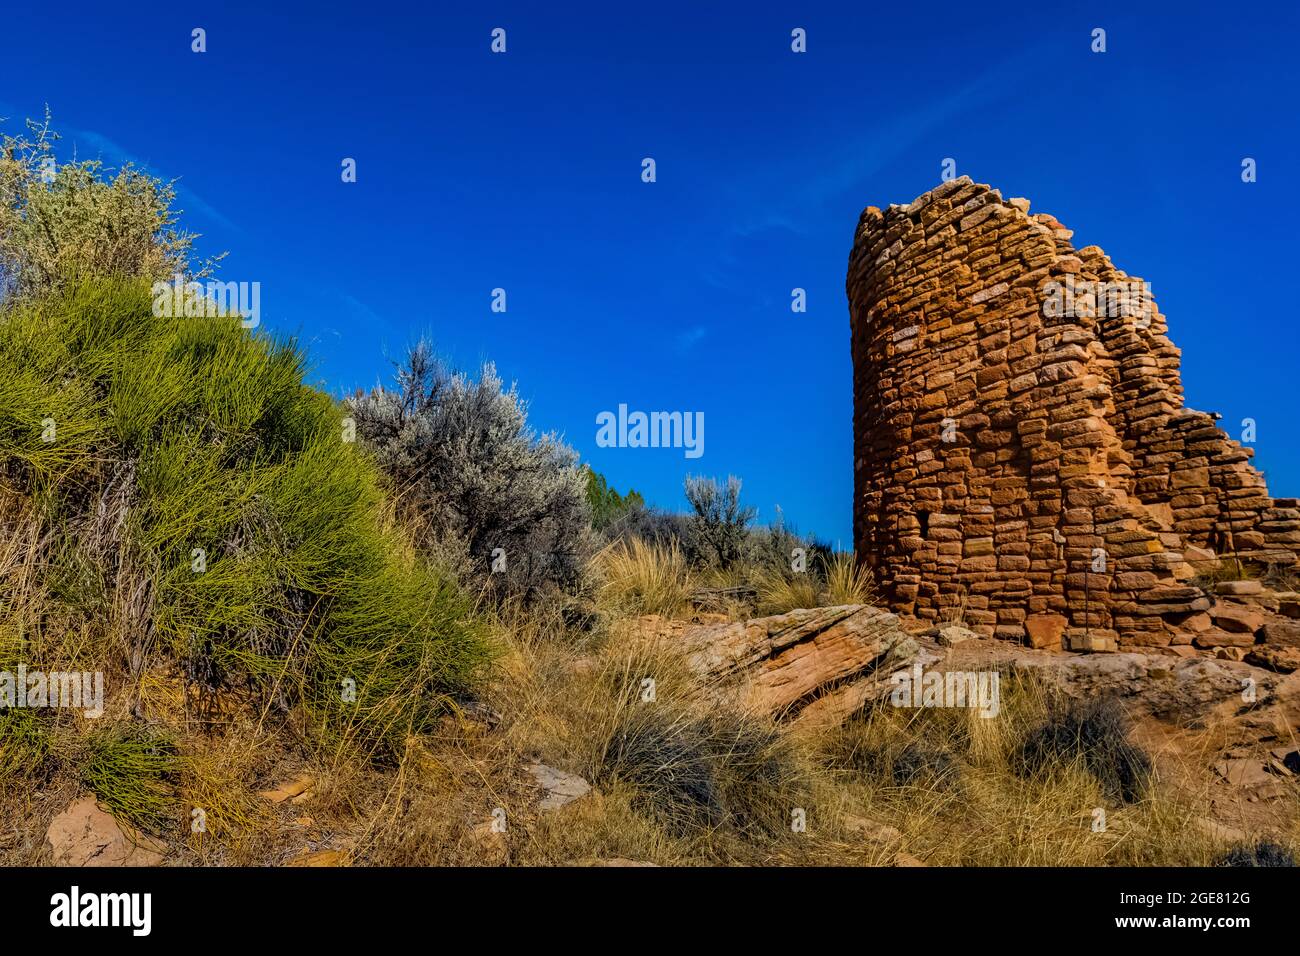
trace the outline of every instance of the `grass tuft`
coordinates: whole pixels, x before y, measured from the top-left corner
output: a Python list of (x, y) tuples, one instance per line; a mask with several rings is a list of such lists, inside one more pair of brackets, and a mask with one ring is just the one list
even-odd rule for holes
[(1146, 753), (1129, 740), (1129, 727), (1122, 709), (1112, 698), (1082, 701), (1072, 700), (1053, 709), (1046, 720), (1028, 733), (1013, 762), (1014, 767), (1023, 774), (1037, 776), (1059, 771), (1061, 767), (1079, 763), (1096, 779), (1108, 797), (1130, 804), (1140, 799), (1151, 785), (1152, 763)]
[(825, 561), (826, 589), (827, 604), (834, 606), (858, 604), (876, 604), (878, 598), (870, 569), (856, 560), (854, 554), (847, 552), (838, 552)]
[(161, 834), (173, 828), (178, 820), (175, 786), (180, 764), (174, 745), (164, 734), (129, 723), (108, 725), (87, 738), (88, 751), (81, 765), (81, 781), (94, 793), (109, 812), (145, 832)]
[(607, 785), (617, 782), (634, 790), (633, 806), (646, 811), (675, 835), (727, 827), (742, 832), (757, 830), (770, 833), (789, 826), (789, 810), (799, 803), (802, 775), (788, 740), (771, 725), (742, 715), (720, 711), (702, 716), (667, 703), (625, 706), (612, 731), (596, 772), (597, 782)]
[(46, 722), (34, 710), (26, 708), (6, 708), (0, 711), (0, 783), (12, 780), (22, 780), (39, 783), (48, 777), (53, 765), (51, 739)]
[(646, 542), (638, 537), (626, 542), (616, 542), (605, 549), (596, 557), (596, 566), (602, 581), (601, 598), (609, 607), (629, 614), (657, 614), (670, 617), (680, 614), (687, 603), (692, 584), (684, 556), (676, 543), (661, 545)]

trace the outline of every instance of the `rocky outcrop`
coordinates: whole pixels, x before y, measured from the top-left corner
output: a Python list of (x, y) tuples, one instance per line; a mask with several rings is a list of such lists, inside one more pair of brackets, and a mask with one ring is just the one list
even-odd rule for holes
[(736, 695), (744, 707), (783, 718), (835, 719), (860, 707), (886, 688), (889, 674), (910, 662), (917, 646), (892, 613), (865, 604), (803, 610), (736, 623), (699, 626), (687, 629), (681, 637), (691, 667), (708, 687)]
[(1136, 715), (1149, 716), (1180, 724), (1219, 724), (1241, 712), (1259, 716), (1280, 705), (1288, 710), (1280, 725), (1287, 726), (1300, 689), (1298, 680), (1230, 658), (1213, 659), (1198, 655), (1182, 658), (1154, 651), (1125, 651), (1102, 655), (1063, 655), (991, 640), (971, 641), (944, 648), (931, 636), (921, 635), (915, 659), (927, 673), (997, 671), (1009, 673), (1031, 674), (1068, 697), (1091, 700), (1103, 697), (1118, 697)]
[(944, 183), (907, 205), (867, 208), (860, 218), (848, 270), (855, 394), (855, 545), (895, 611), (938, 622), (958, 611), (964, 623), (985, 635), (1074, 650), (1167, 647), (1177, 643), (1187, 619), (1211, 609), (1214, 599), (1189, 582), (1227, 553), (1261, 564), (1295, 565), (1300, 541), (1300, 509), (1295, 499), (1272, 499), (1247, 449), (1220, 431), (1214, 416), (1184, 408), (1177, 350), (1145, 282), (1121, 272), (1098, 247), (1073, 248), (1070, 231), (1049, 215), (1029, 213), (1029, 204), (963, 177)]

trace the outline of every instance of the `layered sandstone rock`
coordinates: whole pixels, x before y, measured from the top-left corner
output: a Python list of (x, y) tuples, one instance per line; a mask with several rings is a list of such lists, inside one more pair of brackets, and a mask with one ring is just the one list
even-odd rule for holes
[(837, 719), (857, 709), (888, 686), (889, 674), (910, 662), (917, 645), (901, 627), (895, 614), (865, 604), (803, 610), (737, 623), (699, 626), (687, 629), (681, 639), (690, 664), (705, 685), (737, 696), (744, 706), (774, 716)]
[(1142, 281), (1120, 272), (1096, 246), (1074, 249), (1070, 231), (1049, 215), (1030, 215), (1028, 203), (962, 177), (943, 184), (905, 206), (867, 207), (860, 220), (848, 269), (855, 393), (855, 547), (872, 566), (893, 610), (936, 621), (956, 614), (984, 634), (1083, 651), (1189, 643), (1185, 625), (1214, 606), (1214, 598), (1187, 582), (1229, 552), (1249, 561), (1294, 565), (1300, 544), (1300, 512), (1295, 499), (1272, 499), (1245, 449), (1218, 428), (1212, 415), (1183, 408), (1178, 349), (1166, 338), (1166, 322)]

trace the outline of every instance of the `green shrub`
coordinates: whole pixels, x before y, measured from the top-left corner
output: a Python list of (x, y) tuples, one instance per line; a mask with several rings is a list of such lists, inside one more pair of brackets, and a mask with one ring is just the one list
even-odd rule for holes
[[(202, 691), (249, 686), (282, 708), (303, 707), (311, 725), (379, 744), (425, 726), (442, 699), (466, 688), (488, 653), (466, 603), (449, 581), (416, 559), (403, 533), (389, 521), (378, 468), (357, 445), (346, 440), (341, 407), (303, 382), (305, 359), (294, 343), (249, 333), (235, 317), (194, 318), (154, 316), (148, 287), (131, 281), (98, 281), (17, 306), (0, 319), (0, 375), (12, 386), (0, 391), (0, 483), (39, 502), (47, 522), (93, 555), (115, 581), (127, 652), (137, 670), (153, 655), (168, 655)], [(354, 682), (355, 701), (343, 692)]]
[(23, 779), (29, 781), (42, 781), (48, 774), (52, 765), (50, 736), (46, 722), (32, 709), (8, 707), (0, 710), (0, 784), (7, 779)]

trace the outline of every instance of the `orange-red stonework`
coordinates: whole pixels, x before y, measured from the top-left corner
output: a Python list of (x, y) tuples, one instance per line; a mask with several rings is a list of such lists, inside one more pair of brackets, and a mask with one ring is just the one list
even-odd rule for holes
[(867, 207), (859, 222), (848, 270), (855, 394), (855, 548), (872, 567), (892, 609), (930, 620), (958, 615), (984, 633), (1030, 643), (1058, 641), (1074, 651), (1184, 643), (1211, 601), (1192, 581), (1228, 552), (1256, 562), (1294, 565), (1300, 545), (1300, 512), (1294, 499), (1271, 499), (1262, 476), (1249, 462), (1252, 451), (1227, 437), (1210, 415), (1184, 408), (1178, 350), (1166, 336), (1166, 321), (1140, 280), (1120, 272), (1096, 246), (1074, 249), (1070, 231), (1049, 215), (1030, 215), (1028, 203), (962, 177), (943, 184), (906, 206)]

